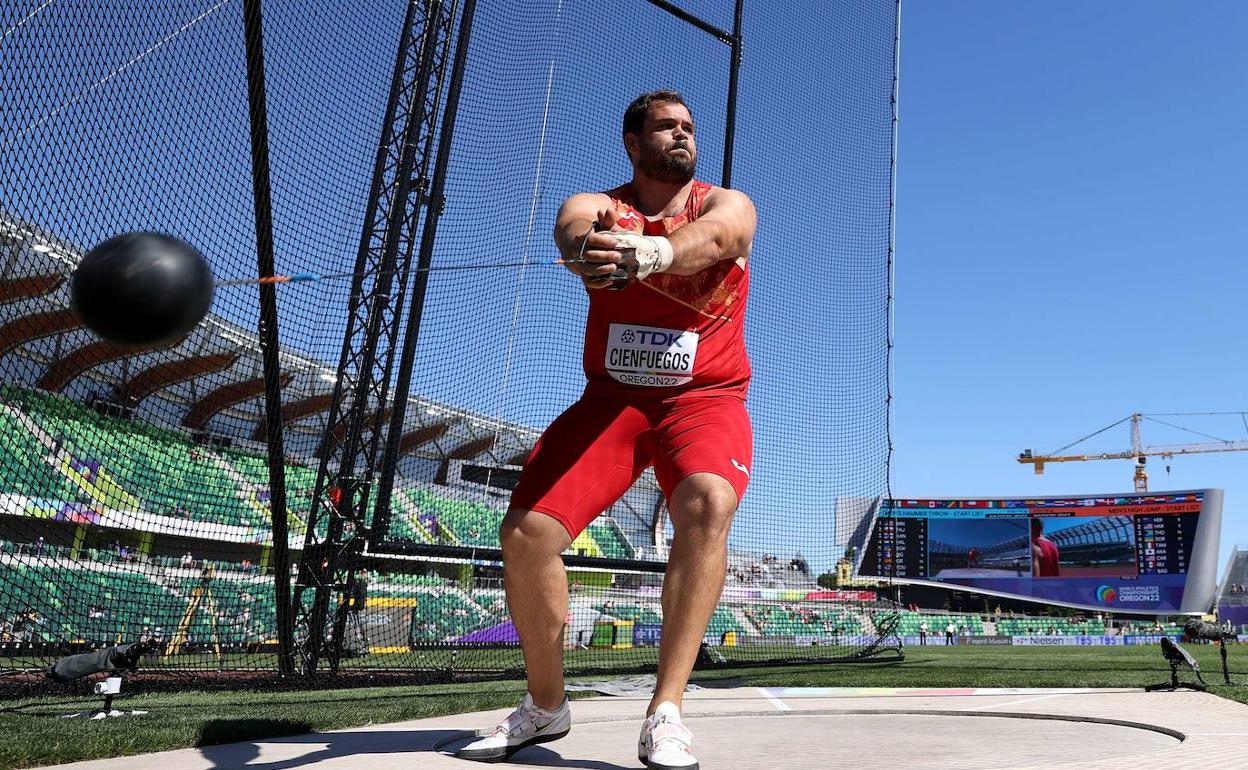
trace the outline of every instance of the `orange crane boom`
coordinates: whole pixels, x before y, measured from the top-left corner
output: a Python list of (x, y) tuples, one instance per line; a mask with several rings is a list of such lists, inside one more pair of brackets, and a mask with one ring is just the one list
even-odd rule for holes
[[(1017, 455), (1017, 462), (1024, 464), (1032, 464), (1037, 475), (1043, 475), (1045, 465), (1049, 463), (1123, 459), (1135, 459), (1134, 483), (1137, 492), (1147, 492), (1146, 458), (1150, 456), (1168, 458), (1180, 455), (1227, 452), (1248, 451), (1248, 441), (1238, 441), (1219, 439), (1215, 441), (1185, 444), (1143, 446), (1140, 437), (1140, 424), (1145, 418), (1211, 438), (1215, 437), (1155, 419), (1159, 416), (1183, 416), (1179, 415), (1153, 415), (1135, 413), (1063, 447), (1050, 454), (1036, 454), (1030, 448)], [(1131, 449), (1127, 451), (1092, 454), (1062, 455), (1058, 453), (1120, 424), (1131, 420)], [(1181, 413), (1188, 415), (1239, 415), (1248, 428), (1248, 418), (1244, 412), (1223, 412), (1219, 413)]]

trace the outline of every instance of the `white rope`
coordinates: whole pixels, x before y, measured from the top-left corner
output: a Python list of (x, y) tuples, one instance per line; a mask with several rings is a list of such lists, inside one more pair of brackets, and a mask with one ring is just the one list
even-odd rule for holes
[(13, 33), (24, 25), (43, 10), (51, 4), (54, 0), (43, 0), (45, 1), (14, 25), (5, 31), (3, 35), (0, 35), (0, 42), (7, 38)]
[(20, 137), (32, 131), (76, 104), (85, 97), (152, 53), (161, 48), (178, 36), (212, 14), (232, 0), (221, 0), (216, 4), (192, 19), (127, 61), (119, 67), (93, 83), (85, 90), (68, 100), (29, 126), (13, 134), (12, 138), (5, 145), (6, 147)]
[[(539, 202), (549, 115), (553, 86), (554, 65), (556, 60), (553, 56), (549, 63), (538, 154), (535, 166), (529, 213), (520, 262), (528, 262), (532, 244), (531, 239), (536, 222), (537, 210)], [(513, 300), (512, 316), (507, 341), (500, 398), (501, 402), (498, 414), (500, 418), (506, 419), (508, 412), (508, 393), (510, 370), (520, 311), (527, 268), (521, 268)], [(557, 28), (561, 17), (563, 0), (558, 0), (555, 23)], [(498, 438), (497, 428), (495, 434), (495, 442)]]

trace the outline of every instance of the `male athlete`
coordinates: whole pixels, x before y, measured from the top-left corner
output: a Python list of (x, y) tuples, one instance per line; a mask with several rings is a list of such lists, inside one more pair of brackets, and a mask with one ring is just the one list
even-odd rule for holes
[(1054, 543), (1043, 536), (1043, 520), (1039, 518), (1031, 518), (1031, 526), (1032, 575), (1036, 577), (1055, 577), (1060, 576), (1060, 551)]
[(697, 769), (689, 732), (679, 718), (683, 693), (725, 580), (728, 530), (749, 478), (752, 456), (751, 426), (744, 404), (751, 372), (742, 333), (748, 286), (748, 257), (756, 223), (754, 207), (744, 194), (694, 180), (697, 155), (692, 115), (678, 92), (656, 91), (638, 96), (624, 112), (623, 140), (633, 168), (632, 181), (608, 192), (573, 194), (559, 210), (553, 237), (566, 265), (587, 287), (589, 298), (583, 361), (588, 383), (582, 397), (551, 424), (531, 452), (500, 530), (508, 605), (523, 648), (529, 690), (520, 706), (490, 734), (458, 751), (457, 757), (500, 762), (522, 747), (563, 737), (572, 724), (563, 686), (562, 631), (568, 608), (568, 585), (560, 555), (594, 518), (614, 504), (651, 465), (666, 497), (674, 530), (662, 593), (663, 624), (656, 686), (638, 744), (638, 757), (650, 770)]

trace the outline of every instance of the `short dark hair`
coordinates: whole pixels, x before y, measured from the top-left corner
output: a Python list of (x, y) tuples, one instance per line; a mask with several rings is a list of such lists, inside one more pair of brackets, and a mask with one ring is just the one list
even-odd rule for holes
[(670, 103), (684, 106), (692, 112), (680, 93), (674, 90), (657, 90), (644, 93), (635, 98), (627, 107), (623, 117), (622, 134), (639, 133), (643, 130), (645, 120), (652, 105), (659, 103)]

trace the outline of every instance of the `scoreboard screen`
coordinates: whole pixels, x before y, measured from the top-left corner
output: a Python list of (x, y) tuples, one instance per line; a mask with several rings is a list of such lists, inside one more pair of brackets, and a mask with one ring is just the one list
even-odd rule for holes
[(860, 576), (889, 577), (904, 581), (962, 585), (980, 591), (1099, 609), (1116, 608), (1140, 612), (1202, 611), (1213, 598), (1218, 532), (1220, 527), (1221, 489), (1147, 494), (1026, 499), (896, 499), (881, 503), (856, 567)]

